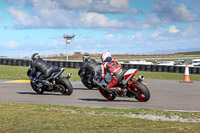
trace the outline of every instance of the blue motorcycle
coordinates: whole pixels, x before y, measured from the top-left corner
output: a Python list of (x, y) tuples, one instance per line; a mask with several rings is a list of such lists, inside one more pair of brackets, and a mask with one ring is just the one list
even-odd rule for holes
[(41, 94), (45, 92), (43, 91), (52, 92), (59, 92), (64, 95), (71, 95), (73, 91), (73, 87), (69, 79), (72, 75), (73, 74), (69, 74), (66, 76), (62, 76), (63, 71), (64, 73), (65, 68), (59, 68), (61, 67), (56, 68), (50, 77), (49, 77), (45, 80), (39, 80), (38, 78), (41, 74), (41, 72), (37, 72), (36, 76), (35, 77), (31, 77), (31, 73), (32, 69), (30, 65), (29, 68), (27, 72), (27, 76), (29, 77), (31, 86), (34, 91), (38, 94)]

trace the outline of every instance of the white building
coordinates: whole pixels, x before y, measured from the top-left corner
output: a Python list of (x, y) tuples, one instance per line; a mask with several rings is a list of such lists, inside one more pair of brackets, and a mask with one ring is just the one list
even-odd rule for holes
[(148, 62), (144, 60), (140, 60), (136, 61), (129, 61), (130, 64), (136, 64), (149, 65), (153, 65), (153, 63), (152, 62)]

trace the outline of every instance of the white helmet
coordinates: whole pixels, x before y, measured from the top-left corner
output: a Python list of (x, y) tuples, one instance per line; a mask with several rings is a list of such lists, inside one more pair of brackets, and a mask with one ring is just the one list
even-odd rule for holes
[(110, 52), (105, 52), (101, 54), (101, 61), (104, 62), (108, 56), (109, 57), (112, 58)]

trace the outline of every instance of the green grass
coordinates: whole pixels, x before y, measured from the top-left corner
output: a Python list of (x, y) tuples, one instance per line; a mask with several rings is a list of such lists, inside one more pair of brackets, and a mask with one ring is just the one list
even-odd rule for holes
[[(196, 133), (200, 132), (200, 124), (198, 123), (186, 122), (182, 123), (182, 122), (163, 121), (140, 119), (136, 118), (132, 118), (129, 116), (133, 114), (138, 115), (144, 115), (149, 114), (159, 116), (164, 116), (168, 117), (177, 116), (184, 119), (200, 119), (200, 112), (183, 112), (167, 111), (148, 109), (125, 109), (103, 108), (76, 107), (71, 106), (51, 105), (32, 104), (18, 103), (0, 103), (0, 132), (16, 133), (27, 132), (34, 132), (41, 133), (39, 132), (58, 133), (62, 132), (77, 133), (130, 133), (134, 132), (141, 133), (147, 133), (151, 132), (156, 133)], [(28, 67), (14, 66), (8, 66), (0, 65), (0, 79), (28, 79), (26, 74)], [(177, 80), (183, 80), (183, 74), (177, 73), (154, 72), (150, 72), (138, 71), (137, 76), (141, 74), (147, 79)], [(67, 68), (63, 75), (68, 75), (66, 74), (71, 73), (74, 75), (69, 80), (74, 81), (80, 80), (78, 74), (78, 69), (71, 69)], [(190, 76), (192, 81), (200, 81), (200, 75), (191, 74)]]
[[(184, 74), (182, 73), (177, 73), (161, 72), (149, 72), (143, 71), (139, 71), (136, 73), (136, 77), (139, 75), (144, 75), (145, 79), (153, 79), (168, 80), (183, 80), (184, 78)], [(190, 77), (191, 81), (200, 81), (200, 75), (198, 74), (190, 74)]]
[[(28, 80), (28, 78), (26, 74), (28, 69), (28, 67), (18, 66), (1, 65), (0, 65), (0, 79), (9, 79), (24, 80)], [(66, 69), (63, 74), (65, 76), (69, 74), (70, 73), (74, 74), (73, 75), (70, 79), (70, 81), (76, 81), (80, 80), (79, 76), (78, 75), (78, 69), (76, 69), (66, 68)]]
[(27, 73), (28, 67), (17, 66), (1, 65), (0, 66), (0, 79), (28, 79), (28, 78), (26, 74)]
[[(28, 67), (16, 66), (0, 65), (0, 79), (19, 79), (23, 80), (24, 79), (28, 79), (28, 76), (27, 78), (26, 73), (28, 69)], [(145, 79), (152, 79), (169, 80), (183, 80), (184, 78), (184, 74), (180, 73), (176, 73), (160, 72), (154, 72), (138, 71), (136, 75), (137, 78), (139, 74), (140, 75), (144, 75)], [(66, 68), (66, 69), (63, 74), (64, 75), (68, 75), (68, 73), (72, 73), (73, 75), (70, 79), (70, 81), (79, 81), (80, 79), (80, 77), (78, 75), (78, 69), (76, 69)], [(198, 74), (190, 74), (191, 81), (200, 81), (200, 75)]]
[(20, 103), (0, 103), (0, 132), (11, 132), (15, 133), (22, 132), (34, 132), (41, 133), (39, 132), (58, 133), (62, 132), (77, 133), (130, 133), (134, 132), (141, 133), (152, 133), (150, 132), (159, 133), (196, 133), (200, 131), (200, 123), (186, 123), (165, 121), (149, 120), (128, 117), (122, 115), (127, 114), (144, 114), (151, 113), (149, 114), (168, 115), (174, 115), (174, 113), (177, 115), (182, 116), (199, 118), (199, 113), (191, 113), (177, 112), (165, 111), (138, 109), (118, 109), (98, 108), (78, 107), (55, 105), (27, 104)]
[(194, 51), (192, 52), (180, 52), (176, 54), (178, 54), (191, 55), (200, 55), (200, 51)]

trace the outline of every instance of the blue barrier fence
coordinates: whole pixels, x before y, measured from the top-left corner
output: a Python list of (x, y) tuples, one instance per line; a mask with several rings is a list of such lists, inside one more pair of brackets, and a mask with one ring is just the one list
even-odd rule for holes
[[(158, 72), (165, 72), (180, 73), (184, 73), (185, 71), (185, 67), (183, 66), (171, 66), (153, 65), (141, 65), (135, 64), (123, 63), (125, 64), (121, 64), (123, 68), (128, 69), (138, 69), (140, 71)], [(32, 61), (29, 59), (25, 59), (7, 58), (0, 58), (0, 65), (4, 65), (21, 66), (28, 66), (30, 65)], [(82, 62), (80, 61), (74, 61), (56, 60), (45, 60), (49, 63), (50, 63), (55, 66), (59, 67), (72, 68), (76, 68), (78, 69), (82, 64)], [(200, 67), (189, 67), (189, 70), (191, 74), (200, 74)]]

